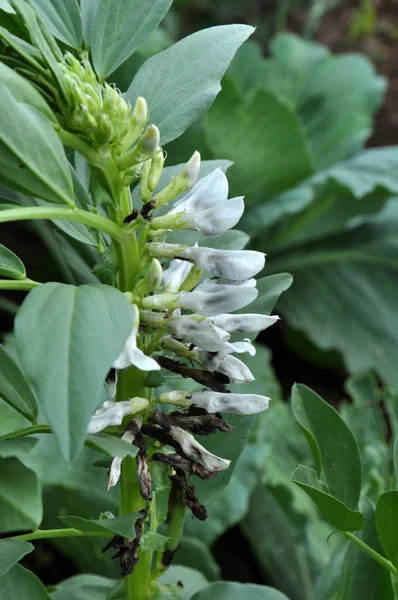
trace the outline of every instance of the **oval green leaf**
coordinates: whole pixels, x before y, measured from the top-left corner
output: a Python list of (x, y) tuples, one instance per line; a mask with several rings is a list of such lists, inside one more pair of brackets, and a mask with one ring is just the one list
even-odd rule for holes
[(334, 496), (349, 508), (355, 510), (358, 504), (361, 486), (361, 462), (358, 445), (351, 431), (334, 408), (328, 404), (317, 394), (304, 385), (294, 385), (292, 392), (292, 408), (294, 415), (306, 437), (314, 457), (318, 476), (323, 472), (330, 494)]
[(52, 600), (104, 600), (108, 597), (106, 593), (113, 589), (116, 584), (116, 580), (97, 575), (83, 574), (66, 579), (56, 586), (56, 590), (51, 594)]
[(377, 503), (375, 513), (376, 527), (379, 540), (388, 559), (397, 567), (398, 565), (398, 539), (397, 535), (398, 527), (398, 490), (392, 490), (381, 495)]
[(4, 576), (0, 578), (0, 597), (9, 600), (20, 600), (24, 599), (45, 600), (52, 600), (46, 589), (39, 579), (30, 571), (19, 565), (14, 565)]
[(134, 525), (136, 521), (141, 515), (138, 513), (130, 513), (130, 514), (114, 518), (93, 520), (86, 519), (76, 516), (71, 516), (59, 517), (61, 521), (67, 524), (68, 526), (83, 532), (103, 533), (104, 537), (111, 537), (115, 534), (125, 537), (131, 540), (135, 538), (135, 532)]
[(277, 600), (289, 600), (286, 596), (277, 590), (270, 587), (251, 584), (247, 584), (228, 582), (219, 582), (211, 584), (193, 596), (192, 600)]
[(0, 576), (3, 576), (13, 566), (26, 555), (33, 551), (34, 547), (32, 543), (11, 539), (2, 539), (0, 542)]
[(17, 255), (7, 248), (4, 245), (0, 244), (0, 275), (14, 279), (24, 279), (26, 276), (26, 270), (24, 265)]
[(138, 96), (144, 96), (148, 105), (151, 122), (159, 128), (163, 145), (179, 136), (193, 123), (197, 122), (209, 108), (221, 88), (220, 81), (238, 48), (254, 31), (252, 27), (237, 24), (208, 28), (187, 37), (146, 61), (136, 75), (125, 95), (133, 107)]
[(300, 486), (313, 500), (325, 518), (335, 527), (343, 531), (357, 531), (363, 528), (364, 521), (364, 517), (359, 511), (350, 509), (347, 505), (329, 493), (327, 487), (318, 480), (314, 470), (300, 464), (294, 471), (292, 476), (293, 482)]
[(0, 461), (0, 530), (3, 532), (14, 532), (24, 530), (36, 529), (41, 522), (43, 513), (40, 486), (35, 473), (26, 467), (17, 458), (7, 458)]
[(74, 48), (79, 48), (82, 41), (82, 24), (79, 6), (77, 0), (69, 0), (66, 2), (63, 0), (33, 0), (39, 9), (41, 16), (53, 35), (66, 44)]
[(102, 400), (104, 380), (113, 362), (120, 353), (132, 328), (133, 314), (127, 298), (116, 289), (103, 285), (84, 285), (79, 287), (49, 282), (37, 288), (28, 295), (20, 310), (15, 323), (16, 338), (22, 364), (36, 391), (39, 405), (45, 414), (57, 440), (62, 454), (68, 460), (72, 460), (82, 448), (91, 416)]
[(88, 42), (91, 47), (92, 58), (95, 69), (100, 79), (104, 79), (121, 65), (137, 48), (160, 22), (170, 7), (171, 0), (152, 0), (148, 4), (147, 0), (105, 0), (99, 0), (93, 16), (93, 21)]
[(36, 400), (28, 382), (24, 374), (18, 365), (1, 344), (0, 346), (0, 397), (4, 399), (8, 404), (32, 422), (36, 420), (38, 410)]
[(95, 435), (88, 435), (86, 442), (87, 446), (98, 450), (108, 456), (113, 457), (117, 456), (122, 458), (128, 455), (134, 457), (138, 454), (138, 448), (126, 441), (111, 435), (104, 433), (99, 433)]

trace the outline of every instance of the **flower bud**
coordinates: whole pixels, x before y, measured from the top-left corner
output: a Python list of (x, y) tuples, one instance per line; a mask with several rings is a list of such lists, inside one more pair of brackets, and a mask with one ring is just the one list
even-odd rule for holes
[(133, 365), (142, 371), (160, 370), (160, 367), (156, 361), (142, 352), (137, 346), (137, 336), (139, 324), (139, 313), (138, 308), (134, 305), (131, 306), (134, 314), (134, 323), (132, 332), (126, 341), (122, 352), (119, 356), (113, 363), (112, 367), (115, 369), (125, 369), (132, 365)]
[(165, 159), (163, 152), (160, 148), (159, 150), (152, 159), (150, 164), (150, 168), (148, 178), (148, 187), (151, 193), (153, 192), (158, 184), (162, 172)]
[(196, 150), (188, 162), (182, 169), (175, 178), (173, 178), (169, 185), (158, 193), (156, 197), (158, 207), (165, 205), (182, 193), (189, 189), (196, 181), (200, 167), (200, 153)]
[(147, 279), (148, 285), (148, 291), (153, 291), (157, 289), (161, 285), (162, 279), (163, 274), (162, 267), (158, 259), (154, 258), (152, 260), (151, 268), (148, 275)]
[(192, 266), (189, 262), (185, 261), (177, 260), (172, 260), (168, 269), (163, 272), (163, 284), (167, 292), (178, 292), (188, 276), (192, 268)]

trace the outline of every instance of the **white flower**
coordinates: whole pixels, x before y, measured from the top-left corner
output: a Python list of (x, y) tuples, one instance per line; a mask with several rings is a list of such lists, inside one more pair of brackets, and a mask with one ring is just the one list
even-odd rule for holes
[(139, 313), (138, 309), (135, 305), (131, 305), (134, 313), (134, 323), (132, 332), (126, 341), (122, 352), (118, 358), (113, 363), (112, 367), (116, 369), (124, 369), (132, 365), (143, 371), (159, 370), (161, 368), (156, 361), (150, 357), (145, 355), (137, 346), (137, 341), (136, 341), (139, 323)]
[(195, 461), (201, 464), (207, 471), (215, 472), (227, 469), (229, 466), (231, 461), (218, 457), (210, 452), (195, 440), (194, 436), (181, 428), (176, 426), (171, 426), (170, 431), (172, 438), (179, 443), (185, 455)]
[(202, 247), (187, 247), (179, 256), (190, 259), (196, 266), (221, 278), (236, 281), (241, 281), (249, 279), (257, 274), (264, 268), (265, 260), (265, 254), (260, 252), (245, 250), (221, 250)]
[(258, 314), (222, 314), (215, 316), (212, 320), (215, 325), (223, 329), (231, 334), (238, 333), (257, 333), (269, 327), (279, 320), (279, 316), (270, 316)]
[(189, 274), (191, 270), (193, 265), (187, 261), (179, 260), (172, 260), (170, 263), (169, 268), (163, 271), (163, 278), (162, 282), (167, 292), (178, 292), (180, 288)]
[(225, 375), (229, 378), (231, 382), (242, 383), (249, 383), (255, 379), (249, 368), (239, 359), (229, 354), (226, 354), (220, 358), (217, 368), (217, 371)]
[(198, 351), (198, 356), (201, 366), (212, 372), (217, 371), (227, 376), (231, 382), (242, 383), (248, 383), (255, 379), (249, 368), (239, 359), (230, 355), (234, 352), (241, 353), (248, 352), (251, 356), (255, 356), (256, 350), (249, 340), (246, 341), (233, 343), (225, 342), (222, 348), (216, 354), (211, 352)]
[(220, 350), (225, 342), (231, 337), (228, 333), (217, 327), (207, 320), (200, 321), (198, 322), (188, 316), (172, 317), (167, 323), (177, 338), (184, 339), (205, 350), (210, 352), (214, 352)]
[(251, 356), (254, 356), (256, 353), (256, 349), (253, 345), (250, 340), (246, 339), (243, 341), (231, 343), (227, 342), (223, 345), (225, 350), (228, 354), (237, 353), (247, 353)]
[(221, 234), (235, 226), (239, 222), (244, 210), (243, 196), (228, 200), (228, 181), (221, 169), (217, 169), (197, 182), (193, 188), (180, 200), (175, 204), (169, 215), (184, 213), (186, 224), (193, 229), (200, 231), (206, 235), (216, 235)]
[(121, 424), (125, 416), (139, 412), (148, 406), (149, 403), (147, 399), (137, 397), (125, 401), (116, 403), (108, 400), (104, 402), (103, 406), (95, 412), (89, 423), (87, 432), (90, 434), (94, 434), (99, 432), (109, 426), (113, 426)]
[[(109, 471), (109, 475), (107, 484), (106, 489), (108, 490), (113, 487), (117, 484), (120, 478), (121, 472), (121, 468), (124, 457), (114, 457), (111, 464)], [(121, 439), (129, 443), (134, 443), (135, 435), (131, 431), (127, 430), (121, 437)], [(134, 420), (138, 430), (140, 430), (142, 426), (142, 421), (141, 417), (136, 417)]]
[(270, 399), (262, 395), (250, 394), (218, 393), (220, 392), (205, 391), (205, 392), (194, 392), (189, 399), (191, 404), (194, 406), (206, 409), (210, 413), (224, 412), (245, 415), (253, 414), (264, 411), (268, 408)]
[(200, 315), (211, 317), (226, 312), (230, 312), (238, 310), (251, 303), (257, 297), (258, 292), (255, 279), (250, 279), (243, 282), (234, 283), (215, 280), (206, 280), (201, 283), (191, 292), (182, 292), (180, 297), (177, 302), (180, 307), (186, 308), (192, 310)]

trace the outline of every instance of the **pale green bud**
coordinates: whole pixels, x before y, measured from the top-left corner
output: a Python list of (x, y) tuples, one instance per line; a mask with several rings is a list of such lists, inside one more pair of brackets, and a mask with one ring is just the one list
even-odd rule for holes
[(146, 160), (143, 164), (140, 177), (140, 184), (139, 193), (141, 198), (143, 202), (147, 202), (151, 199), (150, 195), (150, 191), (148, 187), (148, 178), (151, 166), (151, 160)]
[(159, 146), (160, 136), (158, 128), (154, 125), (149, 125), (137, 145), (133, 149), (121, 156), (117, 162), (117, 164), (120, 170), (124, 170), (135, 166), (143, 162), (154, 155)]
[(144, 127), (148, 119), (148, 113), (146, 101), (143, 97), (138, 97), (133, 111), (129, 119), (128, 125), (128, 129), (125, 136), (122, 141), (122, 149), (127, 150), (141, 135)]
[(163, 169), (165, 158), (162, 150), (160, 149), (155, 155), (152, 159), (148, 176), (148, 187), (151, 192), (155, 190), (155, 189), (158, 184)]
[(200, 153), (196, 150), (188, 162), (178, 174), (176, 177), (171, 180), (170, 184), (156, 195), (157, 207), (167, 204), (180, 194), (188, 190), (196, 182), (200, 167)]
[(153, 258), (151, 268), (147, 279), (149, 286), (150, 291), (156, 290), (160, 285), (162, 281), (162, 273), (163, 275), (162, 267), (159, 261), (155, 258)]
[(182, 253), (188, 246), (181, 244), (174, 244), (155, 242), (148, 245), (148, 251), (152, 257), (160, 257), (172, 259)]

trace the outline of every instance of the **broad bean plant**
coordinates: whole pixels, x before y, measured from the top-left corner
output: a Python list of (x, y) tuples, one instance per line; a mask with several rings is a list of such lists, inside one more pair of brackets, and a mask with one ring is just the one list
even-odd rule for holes
[[(242, 25), (212, 28), (189, 37), (142, 64), (124, 95), (112, 83), (112, 73), (136, 50), (167, 12), (171, 1), (63, 2), (12, 0), (1, 4), (4, 25), (1, 29), (1, 184), (14, 192), (2, 201), (0, 222), (49, 219), (74, 246), (76, 258), (86, 245), (95, 259), (92, 270), (79, 275), (79, 285), (31, 280), (20, 258), (2, 244), (0, 254), (1, 289), (30, 291), (17, 314), (14, 335), (1, 350), (1, 398), (23, 418), (23, 428), (17, 418), (0, 439), (3, 481), (1, 531), (10, 535), (1, 541), (1, 595), (10, 599), (121, 598), (129, 599), (242, 597), (283, 598), (280, 593), (267, 587), (220, 584), (165, 575), (179, 546), (187, 512), (202, 522), (207, 518), (206, 502), (226, 485), (245, 441), (253, 415), (268, 409), (267, 389), (260, 394), (230, 388), (255, 380), (248, 365), (238, 356), (255, 354), (254, 337), (279, 319), (269, 314), (280, 292), (290, 284), (289, 276), (254, 279), (264, 269), (265, 255), (259, 251), (243, 250), (248, 236), (234, 230), (244, 211), (243, 197), (228, 198), (227, 161), (201, 162), (198, 151), (183, 165), (167, 169), (162, 144), (174, 139), (207, 110), (220, 88), (219, 81), (240, 44), (249, 36), (253, 28)], [(102, 551), (118, 561), (121, 580), (83, 574), (48, 589), (17, 561), (33, 550), (30, 540), (63, 538), (102, 537)], [(98, 474), (91, 489), (93, 499), (106, 488), (101, 511), (89, 519), (81, 514), (60, 516), (59, 528), (40, 528), (43, 515), (40, 483), (62, 464), (68, 480), (90, 478), (95, 460)], [(87, 447), (96, 450), (82, 467)], [(72, 270), (77, 266), (68, 254), (66, 260)]]

